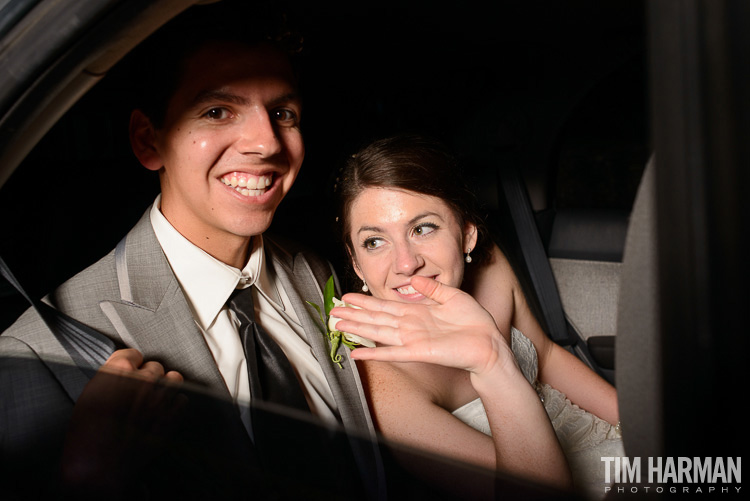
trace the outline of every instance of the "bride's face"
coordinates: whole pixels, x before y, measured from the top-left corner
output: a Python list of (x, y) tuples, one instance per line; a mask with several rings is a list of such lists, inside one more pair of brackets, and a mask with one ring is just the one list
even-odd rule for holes
[(366, 188), (355, 200), (351, 207), (350, 219), (351, 227), (351, 239), (354, 248), (353, 263), (358, 276), (366, 282), (373, 296), (403, 302), (431, 302), (411, 287), (411, 279), (415, 276), (425, 276), (454, 287), (459, 287), (463, 279), (464, 265), (464, 253), (476, 244), (476, 228), (472, 223), (462, 226), (451, 208), (440, 199), (408, 191), (383, 188)]

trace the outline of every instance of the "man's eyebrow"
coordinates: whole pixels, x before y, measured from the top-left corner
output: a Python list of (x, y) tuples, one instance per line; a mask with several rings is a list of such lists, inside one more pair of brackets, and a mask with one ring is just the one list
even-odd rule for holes
[[(210, 102), (226, 102), (239, 105), (246, 105), (250, 102), (244, 97), (230, 92), (213, 89), (199, 92), (193, 100), (194, 104), (198, 105)], [(299, 101), (298, 93), (292, 92), (274, 98), (269, 102), (265, 106), (274, 107), (292, 101)]]
[[(427, 211), (416, 216), (412, 218), (407, 222), (407, 226), (415, 223), (420, 220), (431, 216), (436, 217), (442, 220), (443, 219), (441, 215), (435, 212)], [(382, 232), (381, 228), (374, 226), (363, 226), (358, 229), (358, 234), (367, 231), (378, 232)]]
[(272, 107), (278, 106), (278, 105), (294, 101), (299, 102), (301, 97), (295, 92), (289, 92), (289, 93), (279, 96), (273, 99), (267, 103), (267, 106)]
[(243, 97), (229, 92), (213, 89), (211, 90), (204, 90), (198, 93), (193, 100), (194, 104), (198, 105), (210, 102), (215, 102), (217, 101), (226, 102), (239, 105), (247, 105), (248, 101)]

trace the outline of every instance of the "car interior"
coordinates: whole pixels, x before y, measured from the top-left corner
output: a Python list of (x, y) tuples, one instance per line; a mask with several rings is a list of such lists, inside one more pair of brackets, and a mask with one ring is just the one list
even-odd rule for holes
[[(471, 0), (452, 5), (416, 1), (290, 2), (250, 2), (245, 5), (284, 5), (290, 21), (304, 36), (301, 85), (305, 106), (303, 129), (307, 151), (301, 175), (276, 214), (271, 230), (304, 242), (331, 261), (341, 276), (346, 276), (345, 256), (332, 231), (332, 183), (344, 158), (371, 139), (408, 131), (432, 134), (456, 152), (493, 229), (517, 271), (537, 317), (553, 339), (577, 355), (618, 389), (626, 452), (632, 456), (739, 454), (734, 440), (719, 430), (705, 429), (716, 417), (739, 418), (737, 385), (744, 352), (748, 266), (740, 254), (742, 236), (747, 234), (746, 204), (739, 202), (748, 183), (748, 70), (737, 62), (747, 55), (748, 6), (731, 0), (712, 3), (633, 0), (506, 1), (490, 3)], [(112, 249), (158, 194), (158, 178), (139, 165), (128, 144), (128, 89), (138, 77), (130, 65), (138, 44), (182, 12), (211, 2), (181, 0), (88, 2), (28, 0), (0, 4), (0, 254), (30, 295), (38, 298)], [(0, 331), (28, 307), (26, 300), (5, 280), (0, 279)]]
[[(425, 12), (420, 4), (378, 3), (356, 7), (305, 7), (299, 3), (292, 8), (305, 39), (302, 74), (306, 109), (303, 124), (307, 148), (305, 164), (297, 183), (275, 218), (273, 230), (306, 242), (344, 271), (344, 257), (312, 225), (300, 224), (299, 209), (332, 227), (325, 199), (331, 196), (331, 180), (345, 155), (370, 139), (405, 131), (428, 133), (449, 144), (461, 157), (483, 205), (491, 214), (490, 223), (508, 211), (499, 205), (497, 170), (501, 166), (512, 166), (522, 174), (569, 322), (583, 339), (614, 335), (617, 265), (621, 258), (625, 227), (639, 177), (648, 156), (642, 6), (604, 9), (582, 4), (574, 9), (552, 8), (540, 17), (531, 5), (514, 4), (510, 12), (477, 25), (478, 4), (460, 10), (435, 8)], [(111, 249), (123, 231), (151, 201), (158, 189), (155, 178), (139, 167), (126, 141), (127, 100), (119, 96), (130, 83), (126, 63), (101, 79), (104, 70), (88, 67), (83, 73), (89, 84), (102, 80), (74, 106), (30, 153), (4, 190), (3, 209), (11, 212), (23, 196), (20, 187), (44, 177), (51, 188), (31, 219), (47, 218), (45, 232), (27, 231), (27, 218), (6, 220), (9, 234), (20, 234), (2, 254), (22, 274), (37, 274), (24, 280), (38, 296)], [(34, 271), (12, 261), (42, 250), (46, 241), (78, 240), (82, 225), (69, 216), (95, 204), (103, 209), (94, 234), (80, 236), (87, 250), (73, 249), (64, 257), (44, 256)], [(167, 15), (144, 13), (151, 24), (131, 23), (139, 29), (123, 45), (147, 34)], [(612, 381), (612, 353), (602, 362)], [(607, 35), (607, 24), (617, 23), (616, 35)], [(49, 207), (70, 207), (70, 213), (50, 211)], [(58, 213), (60, 220), (48, 220), (49, 212)], [(592, 36), (599, 44), (586, 43)], [(387, 35), (381, 27), (390, 24)], [(30, 127), (38, 136), (40, 127)], [(602, 16), (600, 24), (590, 22)]]

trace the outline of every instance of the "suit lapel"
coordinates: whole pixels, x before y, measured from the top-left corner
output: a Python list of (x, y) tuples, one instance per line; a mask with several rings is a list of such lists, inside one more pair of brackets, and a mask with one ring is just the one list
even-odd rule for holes
[[(194, 321), (191, 310), (154, 234), (148, 211), (118, 246), (115, 253), (120, 301), (101, 301), (100, 306), (126, 345), (140, 350), (146, 359), (159, 361), (169, 370), (179, 370), (186, 380), (207, 386), (228, 396), (228, 391), (204, 338)], [(345, 428), (349, 432), (361, 433), (366, 431), (374, 437), (374, 429), (356, 366), (349, 358), (347, 348), (341, 347), (343, 370), (330, 361), (328, 340), (321, 334), (322, 324), (306, 301), (323, 304), (322, 287), (312, 270), (311, 265), (302, 254), (291, 255), (266, 237), (266, 249), (268, 260), (289, 297), (293, 307), (304, 328), (313, 353), (321, 366), (332, 392)]]
[(101, 301), (100, 306), (126, 345), (141, 350), (146, 360), (156, 360), (162, 363), (167, 370), (178, 370), (187, 380), (230, 395), (200, 330), (195, 323), (190, 308), (153, 231), (148, 211), (114, 251), (120, 296), (120, 301)]
[(374, 436), (374, 427), (371, 419), (356, 365), (348, 356), (349, 352), (348, 348), (342, 347), (339, 351), (344, 356), (341, 369), (331, 361), (329, 344), (322, 332), (323, 325), (313, 308), (305, 302), (309, 301), (322, 306), (324, 302), (322, 287), (312, 270), (311, 265), (301, 253), (293, 256), (267, 238), (263, 238), (267, 242), (266, 253), (282, 286), (285, 288), (293, 307), (304, 328), (313, 353), (324, 373), (334, 397), (345, 429), (351, 433), (361, 434), (366, 431), (370, 436)]
[(356, 365), (349, 357), (349, 349), (345, 347), (339, 348), (343, 356), (341, 369), (331, 361), (328, 341), (321, 331), (324, 327), (317, 314), (305, 301), (309, 301), (319, 305), (324, 305), (323, 289), (324, 284), (332, 272), (328, 266), (315, 273), (312, 267), (321, 263), (310, 263), (301, 252), (293, 256), (266, 238), (266, 254), (273, 266), (277, 277), (286, 291), (298, 317), (302, 323), (314, 355), (323, 370), (336, 402), (364, 488), (371, 499), (387, 499), (387, 490), (383, 463), (380, 454), (377, 437)]

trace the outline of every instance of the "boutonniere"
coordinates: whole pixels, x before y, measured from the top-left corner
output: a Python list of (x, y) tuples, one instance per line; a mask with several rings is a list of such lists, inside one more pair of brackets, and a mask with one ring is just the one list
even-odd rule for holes
[(336, 325), (340, 319), (330, 315), (330, 311), (335, 307), (339, 307), (343, 306), (357, 308), (356, 306), (347, 304), (339, 299), (335, 297), (335, 290), (332, 275), (325, 284), (324, 293), (324, 305), (322, 310), (317, 304), (307, 301), (307, 303), (314, 307), (319, 314), (322, 322), (324, 326), (323, 333), (328, 339), (331, 347), (330, 355), (331, 361), (343, 369), (341, 362), (343, 356), (337, 352), (341, 344), (353, 349), (360, 345), (370, 347), (375, 347), (375, 343), (368, 339), (349, 333), (336, 330)]

